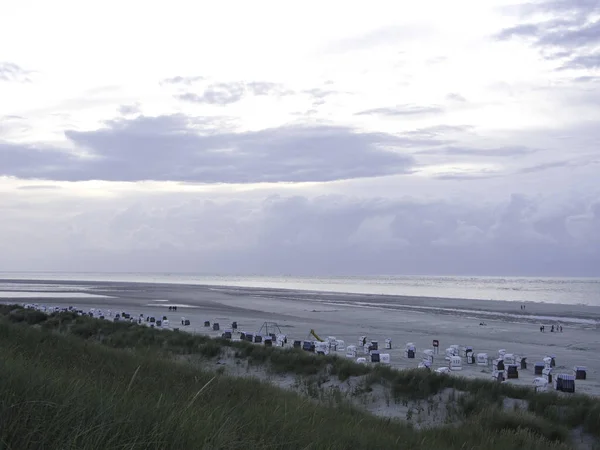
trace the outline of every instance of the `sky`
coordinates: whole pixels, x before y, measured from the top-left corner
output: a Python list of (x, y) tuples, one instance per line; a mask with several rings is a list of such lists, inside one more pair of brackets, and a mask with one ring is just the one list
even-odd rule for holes
[(399, 275), (600, 276), (600, 4), (597, 0), (487, 1), (476, 0), (404, 2), (312, 1), (129, 1), (23, 0), (0, 4), (0, 271), (183, 272), (252, 275)]

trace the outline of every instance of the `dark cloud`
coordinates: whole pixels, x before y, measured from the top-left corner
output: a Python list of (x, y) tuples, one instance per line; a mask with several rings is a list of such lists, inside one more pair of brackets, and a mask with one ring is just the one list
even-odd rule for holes
[[(411, 157), (402, 154), (397, 150), (419, 140), (398, 137), (383, 133), (360, 133), (346, 127), (324, 126), (291, 126), (259, 131), (238, 133), (206, 131), (211, 122), (206, 119), (194, 119), (181, 115), (152, 117), (140, 117), (130, 120), (121, 119), (108, 122), (106, 127), (95, 131), (65, 131), (66, 136), (76, 145), (87, 150), (91, 155), (82, 157), (55, 149), (45, 149), (4, 143), (0, 152), (0, 174), (20, 177), (59, 180), (87, 180), (98, 179), (115, 181), (164, 180), (215, 183), (229, 183), (326, 181), (406, 173), (410, 171), (415, 164)], [(205, 128), (205, 134), (198, 134), (198, 128)]]
[[(569, 198), (561, 204), (553, 194), (531, 197), (509, 191), (501, 200), (479, 203), (471, 199), (440, 200), (398, 199), (328, 195), (312, 198), (297, 196), (241, 197), (237, 200), (210, 200), (195, 193), (194, 201), (181, 195), (145, 201), (128, 200), (116, 207), (93, 201), (61, 205), (47, 202), (6, 209), (0, 229), (9, 251), (0, 252), (0, 266), (15, 269), (15, 259), (30, 271), (34, 255), (45, 254), (45, 266), (36, 270), (65, 270), (130, 271), (141, 265), (148, 271), (186, 271), (193, 266), (196, 272), (314, 275), (444, 274), (465, 275), (600, 276), (600, 199)], [(6, 228), (11, 219), (21, 226)]]
[(562, 61), (561, 69), (589, 69), (599, 67), (600, 21), (597, 17), (600, 13), (600, 2), (583, 0), (577, 1), (553, 0), (527, 4), (524, 10), (527, 18), (540, 13), (555, 16), (539, 22), (522, 24), (502, 30), (494, 36), (501, 41), (514, 38), (527, 38), (539, 49), (546, 58)]
[(200, 95), (192, 92), (188, 92), (175, 96), (181, 100), (201, 104), (226, 105), (238, 102), (248, 95), (260, 96), (273, 95), (289, 95), (293, 91), (286, 90), (282, 85), (268, 82), (250, 82), (248, 83), (236, 82), (230, 83), (215, 83), (208, 85)]
[(201, 76), (192, 76), (188, 77), (178, 76), (164, 79), (159, 84), (172, 84), (176, 85), (179, 84), (189, 86), (199, 81), (203, 81), (205, 78)]
[(28, 76), (30, 72), (23, 69), (19, 66), (13, 63), (7, 62), (0, 62), (0, 81), (15, 82), (29, 82), (30, 80)]
[(443, 108), (436, 106), (428, 106), (406, 105), (399, 105), (395, 107), (385, 107), (366, 110), (355, 113), (355, 115), (374, 115), (397, 116), (408, 116), (443, 113)]
[(77, 174), (79, 167), (79, 158), (66, 151), (50, 147), (42, 148), (30, 145), (21, 145), (8, 143), (0, 141), (0, 175), (14, 176), (18, 178), (26, 178), (53, 179), (53, 174), (58, 172), (60, 175), (59, 179), (77, 179)]

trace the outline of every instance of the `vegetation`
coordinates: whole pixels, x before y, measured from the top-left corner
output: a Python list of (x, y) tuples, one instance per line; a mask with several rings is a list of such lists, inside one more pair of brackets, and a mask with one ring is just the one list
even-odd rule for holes
[[(365, 366), (337, 357), (317, 357), (300, 351), (275, 349), (243, 342), (236, 342), (89, 318), (66, 313), (48, 315), (14, 306), (0, 306), (0, 345), (3, 357), (0, 368), (0, 449), (109, 449), (113, 448), (142, 449), (221, 449), (322, 449), (432, 449), (572, 449), (568, 427), (582, 426), (588, 433), (600, 435), (600, 403), (590, 397), (543, 394), (505, 384), (469, 380), (416, 370), (399, 372), (383, 366)], [(187, 354), (211, 358), (219, 357), (226, 349), (252, 364), (265, 364), (276, 373), (292, 373), (307, 377), (325, 373), (343, 379), (362, 375), (366, 385), (380, 384), (390, 389), (397, 403), (408, 399), (429, 401), (433, 395), (449, 387), (464, 393), (455, 402), (463, 422), (459, 427), (450, 425), (426, 430), (416, 430), (406, 423), (373, 417), (341, 402), (331, 406), (320, 405), (310, 399), (249, 379), (234, 378), (201, 370), (172, 356)], [(527, 410), (507, 411), (502, 408), (502, 399), (523, 399)]]

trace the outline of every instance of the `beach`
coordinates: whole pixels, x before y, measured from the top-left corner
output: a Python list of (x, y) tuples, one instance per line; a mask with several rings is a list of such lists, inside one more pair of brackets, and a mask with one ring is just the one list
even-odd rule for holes
[[(258, 288), (151, 283), (21, 280), (3, 279), (2, 301), (6, 303), (35, 303), (51, 306), (75, 306), (87, 310), (95, 308), (161, 317), (166, 314), (172, 327), (180, 326), (182, 316), (190, 320), (191, 325), (180, 329), (217, 336), (221, 334), (203, 326), (204, 321), (219, 322), (222, 331), (236, 321), (239, 331), (257, 332), (265, 321), (277, 323), (289, 341), (307, 339), (312, 328), (322, 338), (334, 336), (345, 341), (346, 345), (357, 345), (359, 336), (367, 336), (367, 340), (377, 340), (382, 352), (390, 353), (392, 366), (400, 369), (416, 367), (421, 360), (423, 350), (431, 348), (433, 339), (440, 341), (440, 354), (434, 357), (433, 368), (445, 366), (444, 349), (453, 344), (473, 347), (474, 353), (487, 352), (491, 359), (497, 357), (499, 349), (527, 357), (528, 369), (519, 371), (519, 378), (507, 382), (530, 386), (534, 380), (533, 365), (547, 355), (555, 355), (556, 363), (554, 374), (571, 373), (574, 366), (587, 366), (587, 380), (577, 381), (576, 392), (599, 396), (600, 392), (600, 307), (594, 306), (488, 300), (433, 298), (390, 295), (373, 295)], [(451, 375), (491, 379), (491, 368), (467, 364), (463, 357), (462, 370)], [(404, 356), (404, 346), (409, 341), (417, 346), (417, 358), (409, 359)], [(385, 338), (392, 339), (392, 350), (383, 350)], [(563, 326), (563, 332), (550, 332), (551, 325)], [(168, 310), (173, 304), (179, 306), (176, 312)], [(540, 331), (540, 325), (545, 325), (545, 333)]]

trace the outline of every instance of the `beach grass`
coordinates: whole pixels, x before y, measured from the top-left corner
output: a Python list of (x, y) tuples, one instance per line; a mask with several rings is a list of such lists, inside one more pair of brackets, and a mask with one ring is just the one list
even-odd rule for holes
[[(15, 306), (2, 305), (0, 309), (0, 346), (3, 357), (0, 370), (0, 449), (192, 448), (299, 449), (393, 448), (504, 449), (571, 449), (569, 428), (582, 427), (591, 434), (600, 434), (600, 403), (595, 399), (579, 395), (567, 397), (551, 393), (537, 394), (531, 390), (503, 384), (445, 376), (421, 370), (398, 371), (382, 366), (367, 366), (336, 357), (319, 357), (295, 350), (284, 350), (172, 331), (153, 329), (132, 324), (104, 321), (69, 313), (47, 315)], [(451, 425), (418, 431), (406, 423), (374, 417), (343, 402), (328, 406), (255, 380), (230, 377), (201, 370), (172, 356), (195, 353), (205, 358), (218, 358), (228, 348), (252, 364), (266, 365), (276, 373), (290, 373), (306, 377), (325, 372), (343, 379), (364, 375), (366, 383), (387, 385), (397, 398), (425, 399), (449, 387), (467, 393), (456, 401), (463, 419), (459, 426)], [(505, 396), (527, 401), (527, 410), (505, 411), (499, 406)]]

